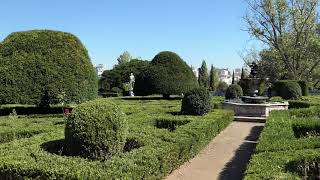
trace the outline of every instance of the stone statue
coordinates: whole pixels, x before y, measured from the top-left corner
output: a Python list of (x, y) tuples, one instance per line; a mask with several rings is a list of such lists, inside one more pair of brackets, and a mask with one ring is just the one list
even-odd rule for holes
[(135, 78), (132, 72), (130, 75), (129, 88), (129, 92), (130, 96), (134, 96), (133, 90), (134, 88)]
[(251, 70), (250, 75), (251, 78), (256, 78), (256, 76), (258, 73), (258, 66), (255, 62), (251, 62), (253, 63), (250, 65)]

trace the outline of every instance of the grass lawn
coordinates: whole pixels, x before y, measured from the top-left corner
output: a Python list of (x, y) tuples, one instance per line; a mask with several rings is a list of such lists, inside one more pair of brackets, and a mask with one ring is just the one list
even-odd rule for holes
[[(127, 115), (129, 126), (129, 134), (125, 148), (123, 153), (104, 162), (69, 156), (63, 153), (64, 125), (64, 118), (57, 116), (44, 115), (34, 116), (4, 116), (0, 118), (0, 179), (24, 179), (28, 178), (33, 179), (162, 179), (172, 171), (196, 155), (218, 134), (233, 120), (233, 112), (216, 109), (212, 112), (204, 116), (193, 116), (179, 115), (181, 100), (168, 100), (152, 99), (130, 98), (125, 99), (117, 98), (111, 99), (120, 106)], [(218, 98), (213, 100), (217, 105), (221, 98)]]

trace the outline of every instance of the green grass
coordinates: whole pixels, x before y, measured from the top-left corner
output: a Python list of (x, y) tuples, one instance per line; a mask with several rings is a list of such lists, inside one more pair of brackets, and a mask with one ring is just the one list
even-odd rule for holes
[[(29, 117), (20, 117), (21, 121), (10, 121), (8, 116), (1, 118), (0, 123), (4, 123), (13, 126), (19, 122), (23, 128), (23, 123), (27, 123), (31, 126), (37, 127), (34, 123), (36, 119), (39, 129), (45, 129), (45, 132), (40, 133), (27, 138), (14, 139), (9, 142), (0, 144), (0, 179), (81, 179), (162, 179), (172, 171), (188, 160), (196, 155), (220, 132), (233, 120), (233, 112), (221, 110), (216, 110), (204, 116), (194, 116), (178, 115), (180, 110), (181, 100), (132, 100), (117, 98), (113, 98), (113, 101), (117, 103), (127, 115), (129, 127), (129, 135), (128, 140), (134, 140), (143, 146), (123, 153), (104, 162), (88, 160), (83, 158), (63, 155), (63, 146), (64, 131), (63, 118), (59, 118), (45, 117), (41, 118)], [(161, 128), (156, 128), (160, 121)]]

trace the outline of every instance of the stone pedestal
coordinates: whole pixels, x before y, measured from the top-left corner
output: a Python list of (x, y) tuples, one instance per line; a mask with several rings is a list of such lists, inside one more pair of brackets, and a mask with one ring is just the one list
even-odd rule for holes
[(233, 102), (225, 101), (223, 104), (223, 108), (233, 110), (235, 114), (235, 120), (252, 121), (258, 120), (261, 122), (265, 121), (269, 114), (272, 110), (287, 110), (290, 103), (286, 102), (282, 103), (278, 102), (274, 103), (256, 104), (252, 104), (237, 102)]

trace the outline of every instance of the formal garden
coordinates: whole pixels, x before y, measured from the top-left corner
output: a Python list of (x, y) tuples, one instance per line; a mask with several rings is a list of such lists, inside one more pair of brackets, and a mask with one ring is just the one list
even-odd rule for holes
[[(235, 80), (233, 72), (232, 84), (228, 84), (219, 80), (219, 70), (212, 65), (209, 71), (204, 59), (196, 77), (192, 69), (177, 53), (170, 51), (159, 51), (150, 61), (131, 57), (127, 51), (118, 58), (118, 63), (98, 77), (86, 48), (78, 37), (70, 33), (52, 30), (34, 30), (14, 32), (7, 36), (0, 44), (0, 179), (165, 179), (176, 170), (200, 155), (210, 144), (216, 138), (237, 121), (258, 121), (263, 126), (257, 140), (253, 142), (252, 152), (241, 168), (245, 170), (236, 178), (251, 179), (320, 179), (320, 71), (319, 67), (320, 34), (317, 11), (318, 1), (314, 0), (298, 1), (294, 0), (284, 1), (257, 0), (248, 2), (250, 11), (244, 18), (248, 26), (248, 32), (266, 45), (258, 52), (252, 52), (243, 57), (247, 66), (243, 67), (240, 80)], [(244, 108), (237, 113), (237, 106)], [(255, 107), (269, 108), (262, 111)], [(225, 162), (225, 170), (230, 162)]]

